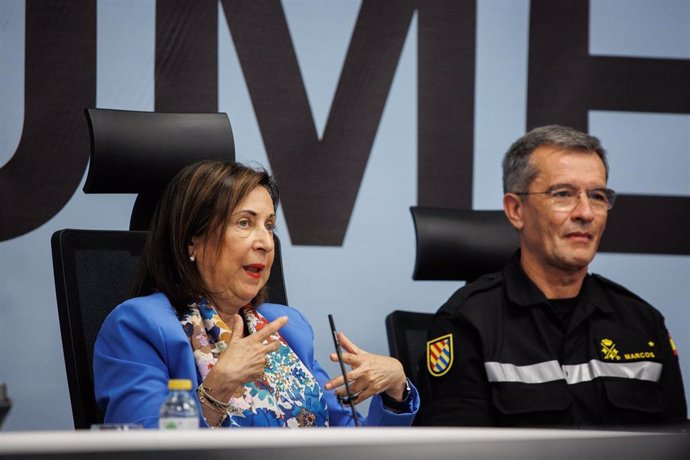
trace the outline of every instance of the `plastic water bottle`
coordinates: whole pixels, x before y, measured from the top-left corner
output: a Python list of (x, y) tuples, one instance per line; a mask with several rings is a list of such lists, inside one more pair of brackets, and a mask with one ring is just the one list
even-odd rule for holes
[(196, 400), (190, 392), (192, 388), (192, 382), (188, 379), (171, 379), (168, 383), (168, 387), (169, 393), (161, 407), (160, 411), (159, 424), (159, 429), (195, 429), (199, 428), (199, 414)]

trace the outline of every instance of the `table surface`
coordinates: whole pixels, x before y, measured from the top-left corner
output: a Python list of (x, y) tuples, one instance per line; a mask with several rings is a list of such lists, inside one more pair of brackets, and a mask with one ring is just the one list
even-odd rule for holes
[(103, 459), (172, 458), (171, 453), (184, 454), (184, 458), (217, 458), (218, 453), (231, 454), (238, 458), (307, 458), (350, 459), (375, 456), (375, 460), (410, 458), (505, 458), (585, 458), (592, 455), (602, 458), (621, 458), (690, 459), (690, 433), (669, 433), (536, 429), (430, 428), (410, 428), (358, 428), (298, 429), (255, 428), (215, 430), (168, 431), (148, 430), (113, 431), (64, 431), (0, 432), (0, 458), (90, 458), (97, 453)]

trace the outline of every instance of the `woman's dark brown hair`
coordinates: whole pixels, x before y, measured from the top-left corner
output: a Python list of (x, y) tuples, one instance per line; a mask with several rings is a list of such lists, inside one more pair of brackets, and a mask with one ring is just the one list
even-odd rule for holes
[[(196, 163), (181, 170), (167, 186), (155, 210), (149, 229), (149, 234), (140, 265), (134, 289), (134, 296), (147, 295), (157, 291), (164, 293), (180, 316), (186, 312), (188, 303), (199, 295), (209, 295), (195, 264), (189, 261), (188, 247), (193, 237), (207, 238), (217, 234), (219, 246), (222, 250), (222, 232), (214, 232), (219, 228), (225, 228), (234, 210), (245, 197), (258, 186), (265, 186), (276, 208), (278, 203), (278, 190), (274, 179), (264, 169), (253, 169), (235, 162), (214, 160)], [(253, 300), (252, 305), (258, 305), (266, 299), (265, 285)]]

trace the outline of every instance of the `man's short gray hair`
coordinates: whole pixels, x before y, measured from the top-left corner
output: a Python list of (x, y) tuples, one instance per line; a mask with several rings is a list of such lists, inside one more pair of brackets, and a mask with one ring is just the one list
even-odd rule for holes
[(593, 152), (599, 156), (604, 165), (607, 179), (609, 170), (605, 151), (598, 138), (572, 128), (556, 125), (550, 125), (534, 129), (513, 143), (505, 155), (502, 163), (503, 171), (503, 193), (514, 192), (525, 192), (538, 173), (535, 167), (529, 163), (530, 156), (538, 147), (549, 146), (586, 153)]

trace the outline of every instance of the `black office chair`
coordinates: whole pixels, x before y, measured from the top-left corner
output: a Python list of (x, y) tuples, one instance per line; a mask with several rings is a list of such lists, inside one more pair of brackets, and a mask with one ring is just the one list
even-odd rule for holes
[(415, 385), (419, 387), (420, 360), (425, 350), (427, 340), (427, 333), (430, 327), (434, 315), (430, 313), (415, 312), (399, 310), (395, 310), (386, 317), (385, 321), (390, 355), (398, 359), (401, 363), (406, 374)]
[[(66, 229), (54, 232), (51, 241), (59, 318), (67, 376), (75, 428), (84, 429), (103, 421), (103, 414), (95, 401), (92, 360), (94, 344), (102, 322), (114, 307), (132, 295), (132, 285), (148, 232), (139, 230), (147, 227), (157, 200), (168, 181), (184, 166), (203, 159), (234, 159), (234, 149), (229, 121), (226, 114), (169, 114), (88, 109), (87, 116), (91, 137), (91, 161), (84, 192), (89, 193), (139, 193), (132, 214), (129, 231), (85, 230)], [(269, 302), (287, 304), (280, 247), (280, 242), (276, 236), (274, 263), (268, 285)]]
[(464, 210), (424, 207), (411, 207), (416, 235), (416, 258), (413, 276), (413, 280), (436, 280), (473, 281), (482, 275), (500, 270), (519, 246), (518, 234), (507, 219), (503, 211), (483, 210)]
[(7, 395), (7, 388), (5, 383), (0, 381), (0, 429), (1, 429), (5, 419), (11, 408), (12, 403), (10, 399)]
[[(519, 246), (518, 235), (506, 218), (503, 211), (485, 211), (463, 210), (423, 207), (411, 207), (416, 235), (416, 258), (413, 276), (413, 280), (451, 280), (471, 282), (484, 274), (499, 271)], [(420, 390), (424, 392), (419, 378), (420, 366), (425, 364), (427, 333), (433, 318), (433, 313), (426, 313), (396, 310), (386, 316), (386, 326), (390, 355), (400, 360), (407, 375)]]
[(75, 429), (89, 428), (92, 423), (103, 423), (103, 414), (95, 401), (92, 360), (94, 344), (102, 322), (114, 307), (131, 296), (134, 278), (148, 232), (141, 231), (109, 231), (65, 229), (55, 232), (51, 239), (54, 272), (63, 350)]

